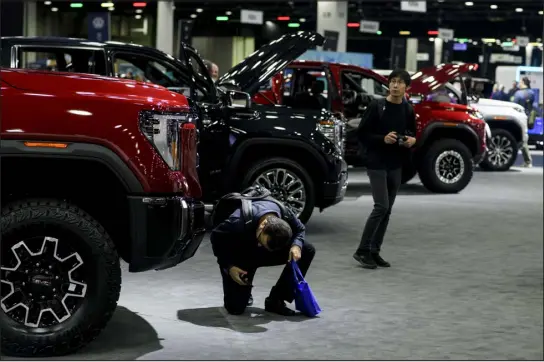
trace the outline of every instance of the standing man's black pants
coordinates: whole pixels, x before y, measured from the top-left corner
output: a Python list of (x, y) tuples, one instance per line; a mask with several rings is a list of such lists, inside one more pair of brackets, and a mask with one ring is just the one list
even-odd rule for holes
[[(262, 249), (258, 249), (252, 259), (245, 265), (235, 265), (248, 272), (249, 284), (252, 284), (257, 268), (262, 267), (271, 266), (286, 265), (280, 277), (275, 286), (271, 290), (269, 298), (291, 303), (294, 299), (294, 289), (292, 267), (288, 262), (289, 252), (290, 247), (286, 250), (272, 252)], [(221, 270), (223, 283), (224, 301), (224, 308), (231, 314), (237, 315), (242, 314), (245, 310), (252, 291), (252, 287), (239, 285), (231, 278), (229, 274)], [(302, 249), (301, 256), (297, 263), (303, 275), (306, 275), (315, 254), (315, 249), (310, 243), (305, 242)]]
[(387, 229), (391, 212), (396, 196), (401, 184), (402, 174), (402, 168), (390, 170), (385, 169), (367, 170), (370, 182), (374, 204), (374, 209), (368, 218), (362, 235), (361, 242), (357, 251), (358, 255), (364, 252), (379, 252)]

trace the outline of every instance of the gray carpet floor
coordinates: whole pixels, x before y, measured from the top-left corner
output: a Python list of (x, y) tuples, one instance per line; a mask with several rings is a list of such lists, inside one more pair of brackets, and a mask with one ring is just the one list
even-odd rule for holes
[(352, 259), (364, 222), (372, 207), (367, 178), (363, 172), (351, 170), (348, 194), (344, 202), (320, 214), (317, 210), (308, 226), (307, 237), (318, 249), (307, 278), (323, 310), (318, 318), (278, 318), (263, 311), (264, 299), (281, 271), (281, 267), (263, 268), (257, 272), (254, 291), (255, 306), (242, 316), (228, 316), (222, 308), (221, 280), (207, 239), (194, 258), (170, 270), (137, 274), (125, 272), (120, 306), (109, 325), (99, 338), (79, 353), (65, 359), (250, 359), (283, 360), (333, 359), (338, 360), (365, 359), (458, 359), (466, 360), (513, 359), (543, 359), (543, 178), (542, 168), (518, 169), (502, 173), (477, 172), (470, 186), (458, 195), (429, 195), (416, 179), (403, 188), (397, 200), (382, 255), (394, 265), (391, 269), (364, 270)]

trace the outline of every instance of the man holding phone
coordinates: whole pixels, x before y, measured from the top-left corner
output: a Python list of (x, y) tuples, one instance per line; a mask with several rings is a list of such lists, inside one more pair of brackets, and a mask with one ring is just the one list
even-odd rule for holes
[(415, 145), (416, 141), (415, 135), (416, 131), (415, 114), (412, 107), (404, 97), (411, 80), (408, 72), (404, 70), (395, 70), (388, 76), (389, 88), (389, 94), (385, 99), (373, 100), (366, 110), (358, 129), (358, 135), (361, 146), (364, 150), (366, 160), (367, 172), (370, 182), (374, 204), (374, 208), (365, 225), (360, 244), (353, 257), (365, 268), (374, 269), (378, 267), (390, 267), (391, 265), (380, 256), (381, 247), (386, 232), (394, 202), (402, 181), (402, 166), (410, 155), (409, 149)]
[(265, 301), (265, 311), (291, 317), (295, 312), (286, 306), (285, 302), (292, 302), (294, 298), (293, 273), (289, 263), (292, 259), (297, 263), (303, 275), (307, 273), (316, 251), (312, 245), (305, 241), (305, 228), (301, 221), (284, 207), (280, 207), (275, 201), (265, 200), (253, 200), (251, 204), (251, 220), (247, 220), (249, 227), (244, 219), (241, 207), (237, 209), (225, 220), (213, 229), (210, 238), (213, 250), (220, 268), (223, 283), (224, 301), (224, 307), (230, 314), (237, 315), (242, 314), (248, 306), (253, 304), (252, 291), (252, 283), (258, 267), (285, 265), (281, 276)]

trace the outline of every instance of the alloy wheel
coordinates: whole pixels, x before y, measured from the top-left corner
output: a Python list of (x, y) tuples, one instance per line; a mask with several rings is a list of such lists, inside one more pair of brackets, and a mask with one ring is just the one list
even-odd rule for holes
[(499, 135), (494, 135), (491, 139), (489, 146), (488, 155), (487, 157), (489, 162), (493, 165), (497, 167), (501, 167), (509, 163), (509, 162), (514, 156), (514, 148), (511, 141), (507, 137)]
[(459, 181), (462, 177), (464, 173), (465, 163), (460, 153), (451, 149), (440, 154), (437, 159), (435, 163), (435, 172), (440, 181), (447, 184), (453, 184)]
[(84, 259), (65, 242), (61, 244), (59, 239), (51, 237), (35, 237), (20, 241), (11, 247), (8, 252), (3, 252), (0, 281), (2, 285), (2, 292), (0, 302), (3, 312), (13, 320), (27, 327), (44, 328), (57, 325), (69, 319), (80, 307), (87, 293), (87, 284), (83, 282), (85, 275)]
[(283, 168), (274, 168), (266, 171), (257, 176), (253, 184), (256, 185), (261, 186), (269, 190), (274, 198), (281, 202), (293, 212), (298, 218), (304, 209), (306, 204), (306, 188), (303, 182), (295, 173)]

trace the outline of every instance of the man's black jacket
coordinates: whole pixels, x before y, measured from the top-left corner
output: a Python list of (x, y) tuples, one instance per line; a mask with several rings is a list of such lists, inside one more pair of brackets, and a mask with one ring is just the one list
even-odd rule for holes
[[(253, 214), (252, 228), (246, 228), (244, 221), (241, 216), (241, 210), (237, 209), (230, 217), (216, 227), (212, 232), (210, 237), (213, 251), (221, 268), (228, 270), (231, 266), (246, 267), (252, 266), (252, 257), (257, 250), (258, 246), (256, 235), (259, 219), (264, 215), (270, 213), (276, 213), (278, 217), (282, 217), (280, 209), (276, 203), (262, 200), (252, 202)], [(305, 227), (301, 221), (295, 217), (289, 218), (293, 236), (292, 245), (298, 245), (301, 249), (304, 243), (305, 233)]]

